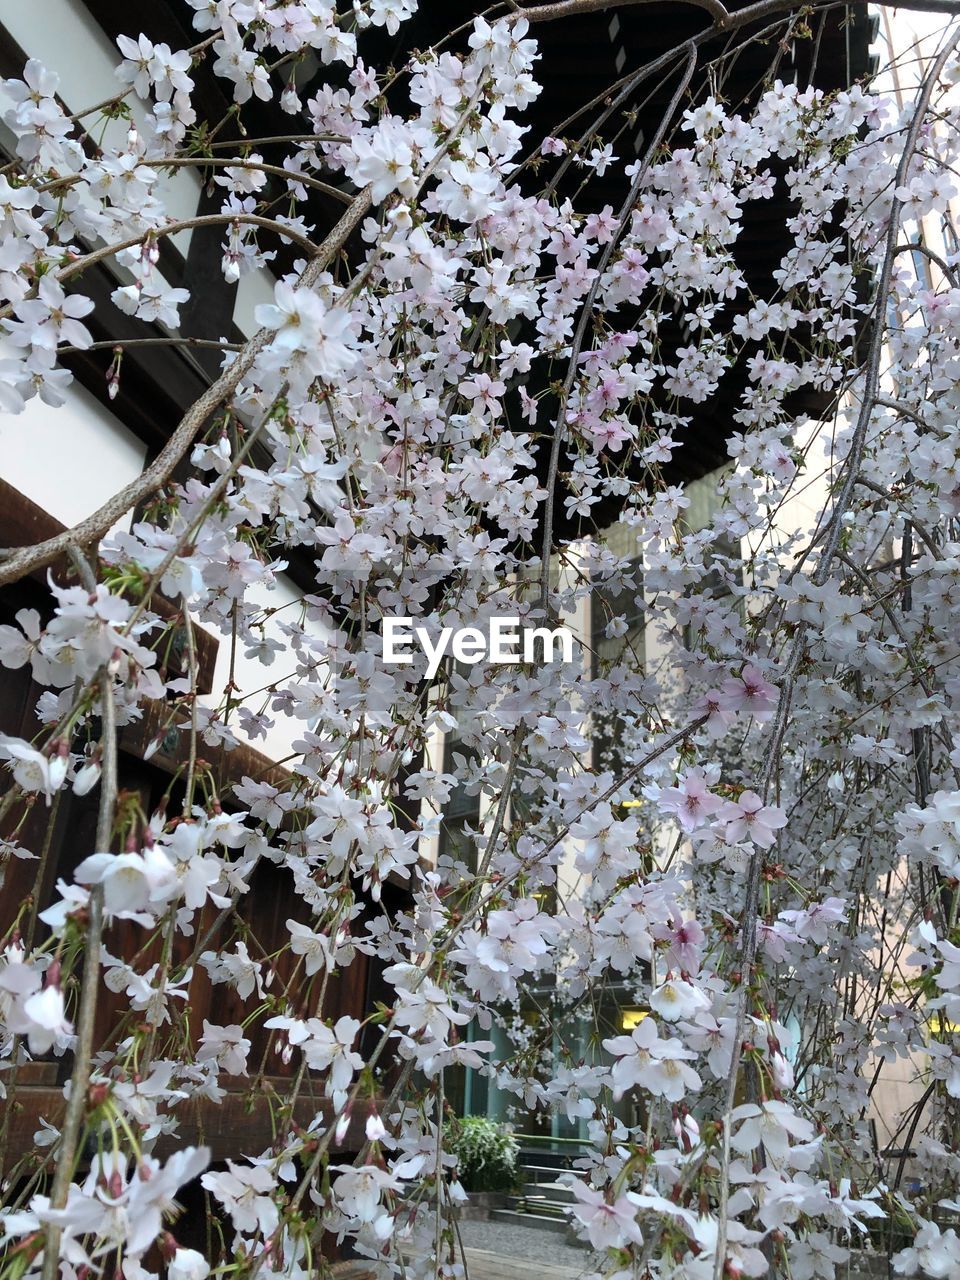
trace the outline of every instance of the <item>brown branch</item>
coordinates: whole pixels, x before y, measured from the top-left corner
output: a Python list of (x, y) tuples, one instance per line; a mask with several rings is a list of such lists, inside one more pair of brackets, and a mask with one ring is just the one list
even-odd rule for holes
[[(101, 538), (128, 510), (156, 492), (167, 480), (190, 447), (197, 432), (210, 415), (230, 397), (268, 343), (273, 331), (263, 327), (248, 341), (236, 359), (188, 409), (161, 452), (150, 466), (91, 515), (74, 527), (35, 545), (5, 552), (0, 560), (0, 586), (15, 581), (36, 569), (48, 565), (73, 545), (86, 546)], [(371, 207), (370, 187), (358, 194), (316, 252), (300, 279), (301, 287), (311, 287)]]
[[(557, 0), (556, 3), (537, 6), (516, 6), (516, 12), (532, 24), (557, 20), (572, 16), (621, 7), (657, 3), (659, 0)], [(728, 10), (719, 0), (684, 0), (684, 3), (703, 9), (713, 18), (716, 26), (725, 28), (730, 17)]]
[[(50, 1199), (51, 1209), (61, 1210), (67, 1201), (85, 1111), (93, 1049), (93, 1038), (100, 974), (104, 912), (102, 883), (91, 888), (87, 909), (88, 919), (84, 941), (84, 956), (70, 1093), (63, 1122)], [(110, 848), (117, 794), (117, 728), (113, 678), (105, 664), (99, 674), (100, 711), (102, 727), (102, 762), (99, 805), (94, 852), (107, 852)], [(50, 1222), (46, 1226), (41, 1280), (55, 1280), (59, 1273), (61, 1227)], [(91, 566), (74, 544), (67, 547), (84, 584), (91, 592), (96, 585)]]
[[(253, 160), (249, 156), (219, 157), (190, 155), (192, 156), (174, 156), (161, 160), (141, 162), (159, 171), (187, 167), (205, 168), (230, 167), (247, 169), (278, 177), (313, 188), (345, 204), (349, 204), (353, 198), (349, 192), (297, 170), (288, 170), (280, 166)], [(64, 177), (53, 179), (36, 188), (37, 192), (62, 191), (76, 185), (84, 179), (85, 174), (71, 174)], [(229, 145), (235, 149), (240, 145), (247, 146), (246, 142), (238, 144), (232, 139)]]
[[(81, 272), (101, 260), (138, 245), (151, 236), (157, 238), (170, 236), (185, 230), (201, 227), (236, 223), (256, 226), (275, 232), (301, 247), (307, 254), (312, 256), (320, 252), (313, 241), (276, 220), (253, 214), (237, 213), (222, 213), (198, 216), (174, 222), (147, 231), (123, 241), (103, 246), (70, 263), (58, 272), (56, 278), (61, 282)], [(353, 207), (352, 203), (343, 217), (348, 217)]]
[(66, 354), (77, 354), (84, 351), (108, 350), (163, 346), (179, 346), (193, 348), (213, 349), (229, 352), (241, 352), (244, 344), (224, 342), (187, 336), (165, 336), (97, 341), (84, 347), (72, 346), (60, 346), (57, 350), (58, 356)]
[(323, 133), (319, 134), (289, 134), (254, 137), (246, 136), (240, 140), (232, 139), (209, 142), (205, 144), (209, 150), (226, 149), (254, 149), (262, 146), (286, 143), (297, 144), (307, 147), (313, 144), (326, 142), (341, 143), (348, 141), (345, 135)]
[[(276, 220), (253, 214), (222, 213), (197, 216), (152, 228), (125, 240), (102, 246), (69, 262), (55, 274), (54, 278), (60, 283), (84, 271), (98, 262), (114, 256), (122, 251), (142, 244), (151, 237), (155, 240), (177, 234), (182, 231), (207, 226), (237, 224), (253, 225), (273, 232), (297, 245), (311, 258), (323, 252), (323, 246), (318, 248), (310, 238)], [(0, 308), (0, 319), (5, 319), (14, 313), (15, 304), (9, 303)], [(343, 216), (348, 219), (354, 206), (352, 203)]]
[(924, 244), (920, 243), (904, 243), (896, 247), (897, 256), (903, 253), (918, 253), (936, 265), (953, 288), (958, 288), (958, 280), (951, 268), (941, 256)]
[[(731, 31), (781, 12), (804, 9), (810, 11), (838, 6), (836, 0), (811, 0), (807, 3), (801, 3), (797, 0), (762, 0), (731, 13), (719, 0), (682, 0), (686, 4), (702, 9), (714, 18), (712, 30)], [(518, 17), (524, 17), (531, 25), (610, 9), (655, 4), (661, 0), (557, 0), (557, 2), (543, 5), (510, 6)], [(960, 0), (875, 0), (882, 6), (918, 11), (954, 15), (960, 14)], [(866, 5), (873, 0), (848, 0), (849, 7)]]
[(287, 170), (281, 166), (256, 161), (243, 157), (232, 158), (226, 157), (188, 156), (190, 157), (172, 157), (167, 161), (155, 163), (157, 169), (180, 167), (232, 167), (257, 171), (295, 183), (300, 183), (318, 191), (342, 203), (349, 205), (352, 199), (351, 194), (320, 179), (300, 171)]

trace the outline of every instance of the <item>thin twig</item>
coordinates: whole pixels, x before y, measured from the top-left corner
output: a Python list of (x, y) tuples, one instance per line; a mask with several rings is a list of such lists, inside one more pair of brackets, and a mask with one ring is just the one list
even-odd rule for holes
[(566, 409), (576, 376), (578, 360), (592, 314), (593, 305), (599, 291), (604, 273), (629, 219), (638, 193), (652, 160), (668, 132), (675, 111), (690, 84), (696, 66), (697, 49), (688, 41), (686, 66), (680, 82), (662, 117), (642, 160), (638, 162), (630, 189), (620, 211), (617, 228), (607, 245), (597, 267), (594, 279), (581, 307), (579, 321), (572, 341), (567, 372), (559, 399), (545, 486), (544, 515), (540, 576), (540, 607), (546, 610), (549, 592), (549, 577), (553, 537), (553, 513), (560, 455), (565, 436)]

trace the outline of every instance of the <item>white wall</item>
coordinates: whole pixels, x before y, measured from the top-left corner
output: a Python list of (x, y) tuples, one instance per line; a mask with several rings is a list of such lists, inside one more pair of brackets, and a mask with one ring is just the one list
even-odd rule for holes
[[(261, 712), (267, 695), (259, 691), (266, 685), (276, 682), (282, 685), (295, 670), (297, 662), (293, 654), (278, 653), (272, 665), (264, 666), (258, 660), (245, 657), (243, 645), (238, 642), (234, 662), (233, 678), (240, 691), (232, 696), (242, 701), (255, 713)], [(293, 742), (312, 726), (302, 720), (289, 717), (271, 711), (268, 706), (265, 714), (276, 723), (265, 738), (248, 739), (239, 724), (235, 712), (231, 718), (230, 725), (237, 737), (274, 761), (291, 754)], [(282, 613), (266, 622), (264, 628), (267, 638), (286, 643), (279, 624), (293, 620), (299, 616), (296, 603), (303, 594), (284, 576), (280, 574), (272, 592), (257, 586), (248, 589), (247, 599), (264, 608), (283, 609)], [(222, 703), (231, 672), (231, 640), (229, 630), (225, 636), (207, 627), (219, 642), (213, 678), (213, 692), (198, 699), (201, 706), (216, 708)]]
[[(117, 46), (110, 41), (80, 0), (12, 0), (0, 8), (0, 22), (28, 56), (37, 59), (60, 77), (59, 96), (70, 112), (82, 111), (118, 93), (122, 87), (114, 72), (122, 57)], [(172, 177), (164, 177), (155, 187), (156, 194), (174, 219), (190, 218), (196, 211), (200, 190), (200, 180), (195, 170), (185, 168)], [(123, 146), (128, 126), (124, 121), (114, 121), (107, 125), (104, 141), (109, 145)], [(188, 252), (190, 232), (186, 230), (171, 238), (182, 254)], [(140, 33), (135, 4), (130, 5), (129, 32), (134, 38)], [(142, 120), (144, 113), (138, 99), (131, 93), (127, 100), (137, 118)], [(102, 119), (92, 114), (84, 123), (95, 129), (98, 139)]]
[[(59, 409), (49, 408), (36, 397), (29, 401), (23, 413), (15, 416), (0, 413), (0, 477), (64, 524), (73, 525), (84, 519), (142, 471), (147, 448), (84, 388), (74, 382), (69, 390), (67, 403)], [(129, 515), (117, 527), (130, 528)]]
[(258, 329), (254, 316), (256, 305), (263, 303), (272, 303), (274, 298), (274, 279), (263, 269), (243, 275), (238, 284), (233, 320), (246, 337), (252, 336)]

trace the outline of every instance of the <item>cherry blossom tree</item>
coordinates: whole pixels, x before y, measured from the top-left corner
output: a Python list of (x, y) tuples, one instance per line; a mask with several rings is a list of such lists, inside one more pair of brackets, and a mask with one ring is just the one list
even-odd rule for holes
[[(46, 856), (18, 840), (25, 815), (72, 792), (98, 796), (97, 834), (49, 902), (25, 901), (2, 940), (4, 1276), (305, 1277), (331, 1241), (354, 1249), (378, 1275), (461, 1275), (458, 1171), (448, 1145), (450, 1081), (469, 1068), (523, 1113), (556, 1111), (585, 1122), (590, 1148), (574, 1169), (572, 1216), (598, 1275), (833, 1277), (860, 1247), (888, 1252), (896, 1274), (958, 1275), (960, 1040), (960, 724), (956, 611), (960, 596), (960, 254), (929, 234), (959, 191), (958, 4), (927, 0), (944, 27), (913, 94), (896, 101), (868, 83), (806, 90), (778, 76), (778, 53), (830, 5), (697, 0), (700, 30), (542, 138), (523, 119), (552, 70), (538, 55), (537, 30), (614, 0), (500, 5), (392, 68), (364, 60), (377, 29), (398, 33), (417, 0), (188, 0), (197, 43), (175, 51), (132, 30), (118, 41), (117, 95), (71, 117), (57, 100), (58, 70), (32, 61), (2, 88), (15, 154), (0, 174), (0, 406), (14, 416), (35, 396), (55, 413), (69, 384), (68, 353), (95, 349), (85, 275), (107, 260), (117, 269), (114, 306), (159, 328), (148, 341), (217, 351), (221, 366), (144, 472), (73, 529), (0, 556), (0, 585), (50, 568), (51, 609), (0, 627), (0, 662), (43, 685), (33, 739), (4, 738), (3, 860)], [(527, 628), (573, 618), (599, 591), (644, 618), (640, 653), (619, 610), (602, 620), (617, 656), (536, 663), (386, 662), (382, 619), (407, 616), (429, 634), (516, 615)], [(167, 286), (160, 251), (170, 236), (216, 225), (227, 282), (273, 265), (276, 288), (248, 342), (177, 333), (189, 289)], [(743, 376), (709, 522), (693, 528), (669, 461), (728, 373)], [(159, 702), (179, 757), (166, 808), (144, 814), (119, 791), (118, 734)], [(213, 1163), (190, 1110), (239, 1080), (272, 1109), (273, 1144)], [(24, 1065), (47, 1054), (71, 1063), (62, 1123), (43, 1129), (29, 1154), (5, 1143)], [(929, 1175), (908, 1198), (902, 1157), (885, 1160), (871, 1137), (870, 1100), (889, 1065), (906, 1062), (919, 1086), (898, 1133)], [(279, 719), (297, 727), (282, 785), (249, 778), (223, 793), (203, 754), (263, 734)], [(303, 908), (279, 950), (265, 949), (239, 911), (261, 864), (283, 871)], [(218, 78), (242, 123), (256, 103), (276, 99), (291, 121), (281, 147), (250, 129), (230, 144), (193, 102), (198, 68)], [(261, 683), (200, 704), (195, 643), (202, 625), (261, 663)], [(390, 995), (361, 1020), (327, 1015), (330, 986), (371, 953), (382, 959)], [(738, 264), (746, 216), (766, 204), (783, 216), (786, 251), (762, 288)], [(427, 857), (457, 786), (484, 800), (472, 856)], [(177, 220), (164, 204), (164, 178), (193, 166), (223, 198), (220, 210)], [(725, 70), (755, 40), (770, 41), (770, 77), (741, 103), (724, 99)], [(308, 556), (316, 586), (280, 616), (262, 602), (292, 553)], [(205, 1252), (178, 1241), (177, 1194), (199, 1180), (208, 1210)], [(241, 1022), (190, 1018), (191, 989), (200, 977), (243, 1002)], [(625, 130), (653, 85), (667, 101), (639, 156), (623, 161)], [(250, 1042), (259, 1031), (290, 1070), (286, 1093), (267, 1094)], [(599, 1005), (614, 982), (643, 1015), (633, 1028), (604, 1026)], [(333, 225), (313, 225), (304, 211), (314, 190), (342, 203)], [(595, 208), (589, 193), (610, 174), (623, 178), (620, 207)], [(308, 53), (322, 65), (320, 88), (303, 99), (295, 70)], [(105, 343), (108, 385), (123, 386), (126, 343)], [(94, 1016), (108, 991), (126, 1003), (101, 1039)], [(617, 751), (590, 750), (595, 726), (616, 722)], [(436, 765), (441, 734), (463, 746), (452, 773)], [(174, 626), (187, 635), (181, 671), (165, 661)], [(344, 1133), (359, 1117), (363, 1138), (345, 1159)], [(401, 910), (383, 896), (397, 882), (407, 889)]]

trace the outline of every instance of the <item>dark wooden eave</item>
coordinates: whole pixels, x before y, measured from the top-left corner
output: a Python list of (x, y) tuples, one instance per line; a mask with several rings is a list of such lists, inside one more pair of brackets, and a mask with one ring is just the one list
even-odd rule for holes
[[(705, 29), (710, 19), (693, 5), (666, 3), (619, 7), (535, 26), (532, 32), (540, 43), (542, 93), (521, 118), (535, 143), (622, 77)], [(862, 4), (811, 15), (809, 36), (778, 47), (768, 34), (746, 28), (735, 36), (736, 47), (718, 87), (732, 108), (748, 107), (767, 85), (772, 61), (780, 78), (829, 90), (848, 85), (868, 73), (871, 23)], [(198, 395), (218, 359), (214, 353), (149, 348), (129, 351), (117, 401), (108, 402), (105, 378), (109, 350), (68, 357), (77, 378), (155, 452), (169, 435), (184, 408)], [(746, 380), (742, 365), (724, 376), (716, 393), (703, 405), (682, 404), (692, 419), (663, 474), (667, 483), (681, 484), (706, 475), (727, 462), (727, 445)], [(223, 336), (233, 297), (219, 272), (219, 232), (194, 234), (188, 261), (170, 262), (171, 283), (187, 282), (195, 292), (183, 315), (183, 333), (206, 338)], [(418, 11), (392, 38), (383, 28), (364, 31), (361, 44), (368, 61), (380, 67), (404, 65), (413, 51), (430, 47), (454, 28), (490, 7), (470, 0), (421, 0)], [(127, 0), (87, 0), (85, 5), (110, 39), (140, 31), (179, 50), (195, 42), (190, 9), (179, 0), (159, 0), (132, 13)], [(637, 90), (636, 119), (614, 144), (621, 161), (577, 196), (580, 208), (619, 207), (626, 189), (621, 167), (654, 131), (675, 87), (675, 76)], [(790, 242), (782, 198), (745, 210), (744, 231), (733, 252), (751, 287), (762, 295)], [(108, 300), (113, 278), (105, 271), (85, 273), (82, 288), (98, 302), (92, 323), (97, 338), (127, 337), (160, 331), (119, 313)], [(213, 76), (207, 59), (193, 69), (198, 117), (225, 123), (219, 139), (243, 142), (223, 84)], [(274, 101), (250, 100), (242, 110), (249, 137), (282, 135), (291, 132), (292, 120), (277, 104), (281, 81), (276, 77)], [(311, 192), (305, 215), (320, 230), (332, 224), (343, 207), (329, 197)], [(305, 591), (313, 588), (312, 558), (302, 551), (286, 552), (291, 579)], [(827, 409), (827, 397), (806, 389), (787, 403), (792, 413), (815, 415)], [(301, 67), (299, 90), (305, 100), (325, 78), (346, 77), (344, 67), (317, 68), (312, 81)], [(585, 532), (577, 518), (568, 519), (559, 493), (553, 522), (558, 538)], [(731, 38), (717, 35), (700, 47), (701, 68), (732, 47)], [(664, 324), (662, 334), (667, 351), (690, 340), (679, 317)], [(616, 501), (607, 501), (593, 513), (600, 525), (616, 517)], [(574, 169), (558, 195), (574, 194), (584, 171)], [(564, 132), (575, 138), (593, 118), (587, 111)], [(289, 146), (263, 147), (266, 160), (279, 163)], [(277, 271), (288, 269), (293, 253), (278, 246)], [(0, 59), (5, 74), (14, 74), (10, 49)], [(539, 473), (545, 474), (548, 449), (540, 447)], [(703, 76), (696, 92), (703, 96), (712, 88)], [(544, 180), (533, 176), (527, 185), (532, 191)], [(402, 106), (402, 80), (393, 92)], [(732, 321), (737, 303), (725, 315)], [(612, 121), (603, 136), (612, 137)]]

